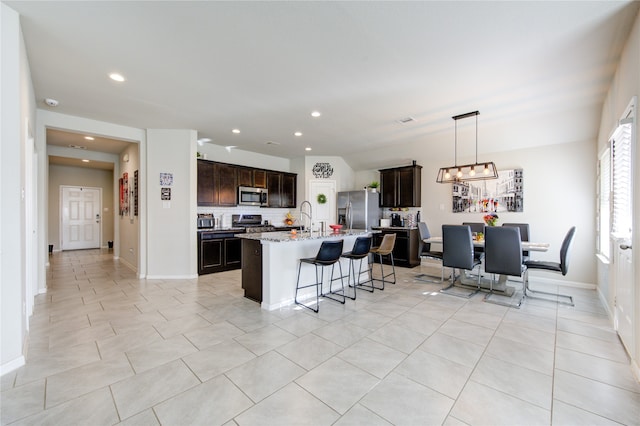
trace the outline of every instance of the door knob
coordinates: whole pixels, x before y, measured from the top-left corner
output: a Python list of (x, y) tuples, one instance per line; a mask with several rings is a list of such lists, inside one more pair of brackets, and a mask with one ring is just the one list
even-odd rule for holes
[(632, 249), (632, 245), (622, 244), (619, 245), (620, 249), (625, 250)]

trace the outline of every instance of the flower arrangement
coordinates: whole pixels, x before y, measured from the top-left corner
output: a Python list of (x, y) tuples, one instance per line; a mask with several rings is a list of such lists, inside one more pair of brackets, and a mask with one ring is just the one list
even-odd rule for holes
[(498, 216), (496, 213), (492, 212), (483, 216), (484, 221), (487, 226), (496, 226), (496, 223), (499, 217)]

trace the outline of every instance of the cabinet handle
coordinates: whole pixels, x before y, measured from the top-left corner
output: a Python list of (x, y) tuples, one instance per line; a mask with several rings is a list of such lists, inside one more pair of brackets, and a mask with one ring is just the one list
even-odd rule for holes
[(632, 245), (622, 244), (620, 245), (620, 249), (625, 250), (632, 249)]

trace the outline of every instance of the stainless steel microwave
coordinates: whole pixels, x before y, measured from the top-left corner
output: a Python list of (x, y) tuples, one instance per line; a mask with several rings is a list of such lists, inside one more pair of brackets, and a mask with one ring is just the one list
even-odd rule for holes
[(264, 188), (247, 187), (241, 186), (238, 189), (238, 205), (264, 206), (268, 206), (268, 190)]

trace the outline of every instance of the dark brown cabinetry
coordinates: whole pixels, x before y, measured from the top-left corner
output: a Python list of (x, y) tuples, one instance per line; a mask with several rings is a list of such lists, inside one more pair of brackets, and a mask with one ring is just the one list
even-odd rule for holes
[(416, 165), (409, 166), (389, 169), (379, 170), (380, 174), (380, 193), (381, 191), (380, 204), (381, 207), (421, 207), (421, 172), (422, 166)]
[(214, 169), (214, 203), (217, 199), (217, 206), (237, 206), (237, 180), (236, 176), (237, 168), (230, 165), (220, 163), (216, 163)]
[(254, 185), (252, 186), (259, 188), (266, 188), (266, 170), (253, 169), (253, 173)]
[(259, 240), (242, 239), (242, 287), (244, 290), (244, 296), (259, 303), (262, 301), (262, 246)]
[(296, 194), (297, 174), (258, 169), (204, 160), (197, 160), (197, 196), (198, 206), (218, 206), (229, 207), (236, 206), (238, 202), (238, 186), (265, 188), (269, 189), (269, 200), (268, 207), (275, 207), (296, 208)]
[[(379, 246), (385, 234), (394, 233), (396, 234), (396, 240), (393, 252), (395, 266), (414, 267), (420, 265), (420, 257), (418, 256), (419, 242), (419, 233), (418, 229), (399, 229), (377, 228), (372, 228), (381, 230), (381, 233), (374, 234), (374, 245)], [(390, 264), (390, 260), (384, 259), (384, 264)]]
[(242, 256), (241, 239), (236, 237), (231, 233), (205, 232), (198, 232), (198, 275), (237, 269), (241, 267)]
[(239, 167), (237, 169), (237, 182), (238, 186), (254, 187), (254, 176), (253, 169), (249, 168)]
[(297, 175), (289, 173), (266, 171), (266, 182), (269, 193), (268, 202), (268, 207), (275, 207), (292, 208), (296, 207), (296, 193)]
[(214, 163), (212, 162), (197, 160), (197, 202), (199, 206), (215, 206), (213, 189), (214, 183)]

